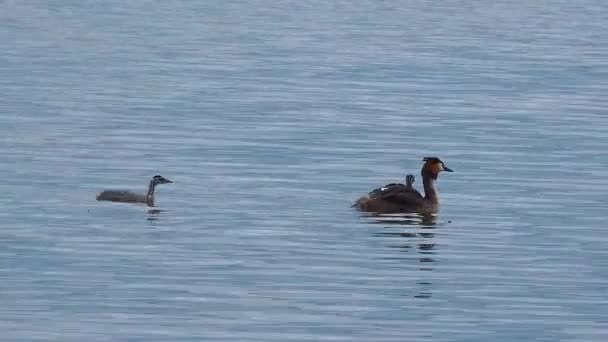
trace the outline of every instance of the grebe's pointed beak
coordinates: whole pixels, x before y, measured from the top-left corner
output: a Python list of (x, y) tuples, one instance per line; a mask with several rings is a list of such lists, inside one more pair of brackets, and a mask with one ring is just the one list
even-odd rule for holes
[(443, 166), (443, 171), (450, 172), (454, 172), (454, 171), (446, 166)]
[(174, 182), (166, 178), (163, 177), (158, 180), (158, 184), (161, 184), (172, 183)]

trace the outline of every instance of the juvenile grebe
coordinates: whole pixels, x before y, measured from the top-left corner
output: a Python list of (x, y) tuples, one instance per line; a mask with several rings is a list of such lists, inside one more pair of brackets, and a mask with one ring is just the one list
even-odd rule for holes
[(414, 188), (413, 184), (415, 181), (415, 176), (409, 173), (406, 177), (406, 184), (396, 183), (391, 183), (379, 188), (375, 189), (368, 194), (369, 199), (376, 199), (389, 198), (394, 195), (400, 192), (412, 192), (421, 198), (423, 196)]
[(99, 193), (96, 198), (99, 201), (111, 201), (115, 202), (138, 203), (145, 203), (152, 208), (154, 205), (154, 197), (155, 187), (160, 184), (173, 183), (172, 181), (165, 178), (159, 175), (155, 175), (150, 182), (148, 192), (146, 195), (138, 194), (129, 191), (119, 190), (105, 190)]
[[(363, 211), (382, 213), (417, 212), (418, 213), (436, 213), (439, 209), (439, 195), (435, 185), (437, 179), (440, 172), (454, 172), (437, 157), (427, 157), (423, 159), (424, 163), (421, 170), (425, 195), (424, 197), (412, 187), (408, 190), (407, 185), (388, 185), (384, 187), (371, 192), (368, 197), (363, 197), (357, 200), (354, 206)], [(382, 191), (385, 187), (387, 191)]]

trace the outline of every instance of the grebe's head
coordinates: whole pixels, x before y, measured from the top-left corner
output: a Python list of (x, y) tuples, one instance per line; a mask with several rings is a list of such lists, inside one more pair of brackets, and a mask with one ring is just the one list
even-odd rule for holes
[(153, 177), (152, 180), (154, 184), (155, 185), (169, 183), (173, 183), (172, 181), (163, 177), (159, 175), (157, 175)]
[(412, 186), (415, 181), (415, 176), (411, 174), (408, 174), (406, 177), (406, 185), (408, 186)]
[(422, 168), (422, 172), (423, 178), (426, 174), (434, 179), (437, 179), (439, 173), (444, 171), (447, 172), (453, 172), (453, 170), (447, 167), (439, 158), (435, 157), (426, 157), (422, 160), (425, 162)]

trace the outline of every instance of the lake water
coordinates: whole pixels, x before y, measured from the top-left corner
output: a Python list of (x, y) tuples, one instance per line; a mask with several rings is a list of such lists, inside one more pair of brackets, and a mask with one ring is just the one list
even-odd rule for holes
[[(608, 8), (603, 1), (328, 1), (9, 1), (0, 2), (0, 170), (4, 181), (0, 186), (0, 341), (608, 341), (608, 234), (606, 229), (608, 180)], [(456, 172), (439, 177), (442, 210), (434, 219), (366, 217), (350, 208), (352, 201), (376, 187), (420, 171), (422, 157), (436, 154)], [(158, 173), (174, 181), (157, 189), (158, 212), (150, 213), (145, 206), (95, 201), (95, 194), (106, 187), (145, 190), (150, 177)]]

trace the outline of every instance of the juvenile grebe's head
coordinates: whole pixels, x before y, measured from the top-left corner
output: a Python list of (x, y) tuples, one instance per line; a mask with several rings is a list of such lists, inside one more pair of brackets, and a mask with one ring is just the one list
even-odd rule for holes
[(443, 171), (448, 172), (453, 172), (453, 170), (447, 167), (439, 158), (435, 157), (426, 157), (422, 160), (425, 162), (422, 168), (422, 172), (423, 177), (427, 175), (435, 179), (437, 179), (438, 174)]
[(415, 181), (415, 177), (414, 175), (408, 174), (406, 177), (406, 185), (411, 186), (412, 186)]
[(152, 178), (152, 179), (155, 185), (169, 183), (173, 183), (172, 181), (163, 177), (159, 175), (157, 175)]

